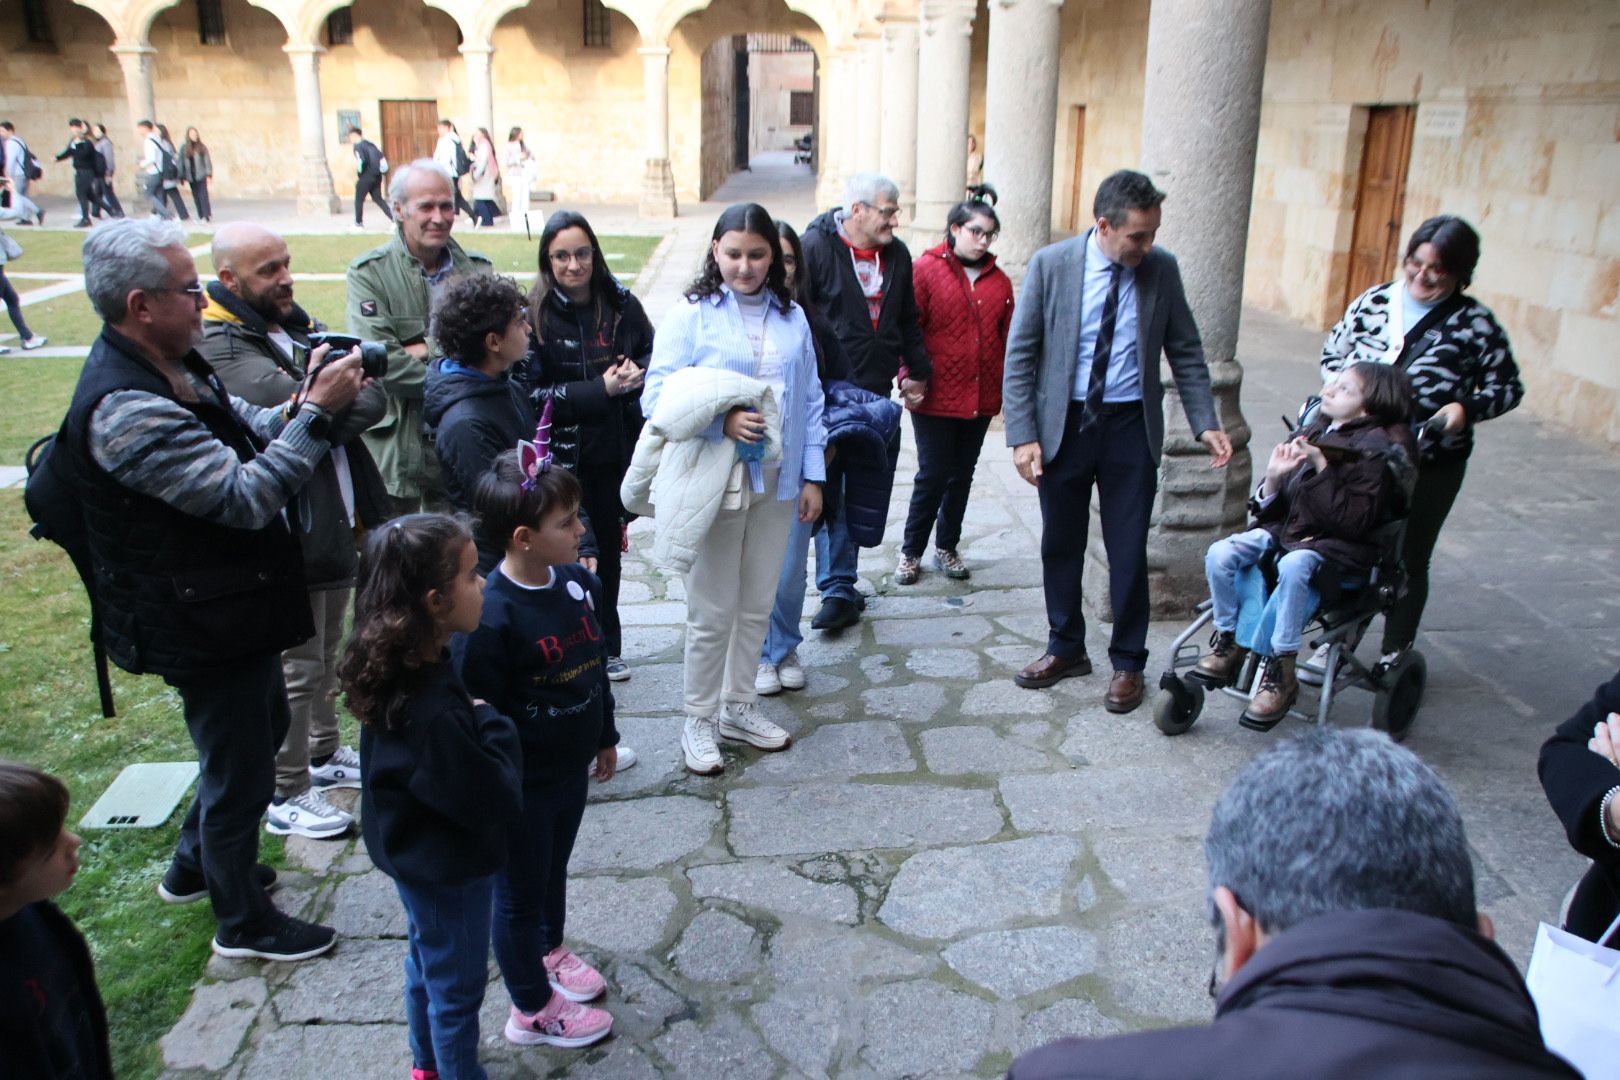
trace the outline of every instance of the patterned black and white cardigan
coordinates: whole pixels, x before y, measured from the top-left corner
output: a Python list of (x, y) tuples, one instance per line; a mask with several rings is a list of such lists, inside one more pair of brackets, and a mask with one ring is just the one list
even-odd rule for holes
[[(1413, 384), (1415, 419), (1422, 420), (1453, 401), (1464, 405), (1469, 422), (1461, 430), (1423, 448), (1423, 463), (1464, 461), (1473, 449), (1473, 425), (1506, 413), (1518, 405), (1524, 392), (1507, 336), (1488, 307), (1465, 295), (1463, 305), (1425, 334), (1406, 370)], [(1392, 292), (1404, 284), (1399, 280), (1372, 287), (1356, 299), (1325, 339), (1320, 363), (1325, 376), (1358, 361), (1387, 362), (1390, 339), (1390, 313)]]

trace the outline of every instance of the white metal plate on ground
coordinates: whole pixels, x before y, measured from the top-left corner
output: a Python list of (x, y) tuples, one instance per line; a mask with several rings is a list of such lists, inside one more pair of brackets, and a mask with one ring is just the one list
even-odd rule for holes
[(135, 763), (126, 767), (79, 822), (82, 828), (150, 828), (162, 825), (170, 816), (197, 776), (198, 762)]

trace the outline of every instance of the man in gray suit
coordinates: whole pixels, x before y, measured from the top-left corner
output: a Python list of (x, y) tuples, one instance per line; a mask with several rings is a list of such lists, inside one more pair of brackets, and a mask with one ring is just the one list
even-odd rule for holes
[(1149, 609), (1146, 543), (1164, 438), (1159, 356), (1167, 356), (1191, 427), (1211, 454), (1213, 468), (1224, 467), (1233, 453), (1230, 441), (1218, 425), (1203, 349), (1173, 255), (1154, 248), (1164, 196), (1143, 173), (1120, 170), (1101, 183), (1094, 201), (1095, 227), (1079, 237), (1043, 248), (1029, 265), (1007, 344), (1004, 383), (1004, 424), (1019, 475), (1038, 488), (1043, 521), (1041, 556), (1050, 635), (1045, 653), (1014, 677), (1019, 686), (1038, 689), (1093, 670), (1086, 652), (1081, 589), (1092, 485), (1098, 488), (1101, 523), (1109, 562), (1114, 620), (1109, 652), (1113, 673), (1105, 703), (1112, 713), (1132, 712), (1142, 701)]

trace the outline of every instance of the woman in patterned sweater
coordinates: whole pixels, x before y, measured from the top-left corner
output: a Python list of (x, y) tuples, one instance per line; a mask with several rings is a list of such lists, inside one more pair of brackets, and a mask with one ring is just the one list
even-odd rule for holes
[(1441, 529), (1461, 487), (1474, 440), (1473, 426), (1508, 412), (1519, 404), (1524, 391), (1506, 334), (1488, 307), (1462, 292), (1469, 285), (1480, 254), (1479, 234), (1459, 217), (1441, 215), (1422, 222), (1409, 239), (1399, 278), (1368, 290), (1356, 299), (1324, 342), (1321, 364), (1325, 378), (1360, 360), (1392, 364), (1405, 370), (1412, 384), (1414, 418), (1421, 424), (1432, 420), (1441, 430), (1424, 444), (1403, 553), (1409, 579), (1408, 592), (1387, 616), (1381, 650), (1386, 662), (1413, 644), (1427, 597), (1429, 563)]

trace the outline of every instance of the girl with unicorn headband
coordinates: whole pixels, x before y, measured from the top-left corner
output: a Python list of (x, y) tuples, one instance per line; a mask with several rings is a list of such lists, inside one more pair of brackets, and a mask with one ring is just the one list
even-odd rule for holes
[(483, 532), (504, 541), (505, 556), (488, 576), (479, 626), (451, 643), (455, 666), (470, 693), (515, 721), (523, 754), (521, 814), (508, 831), (507, 863), (495, 882), (492, 933), (496, 957), (513, 1004), (504, 1034), (513, 1044), (582, 1047), (606, 1037), (613, 1023), (610, 1013), (583, 1005), (605, 993), (603, 977), (564, 944), (568, 863), (585, 808), (589, 776), (605, 782), (621, 767), (605, 640), (598, 614), (603, 603), (600, 579), (579, 564), (581, 486), (573, 475), (551, 461), (551, 406), (546, 403), (533, 439), (500, 454), (475, 487), (472, 502)]

